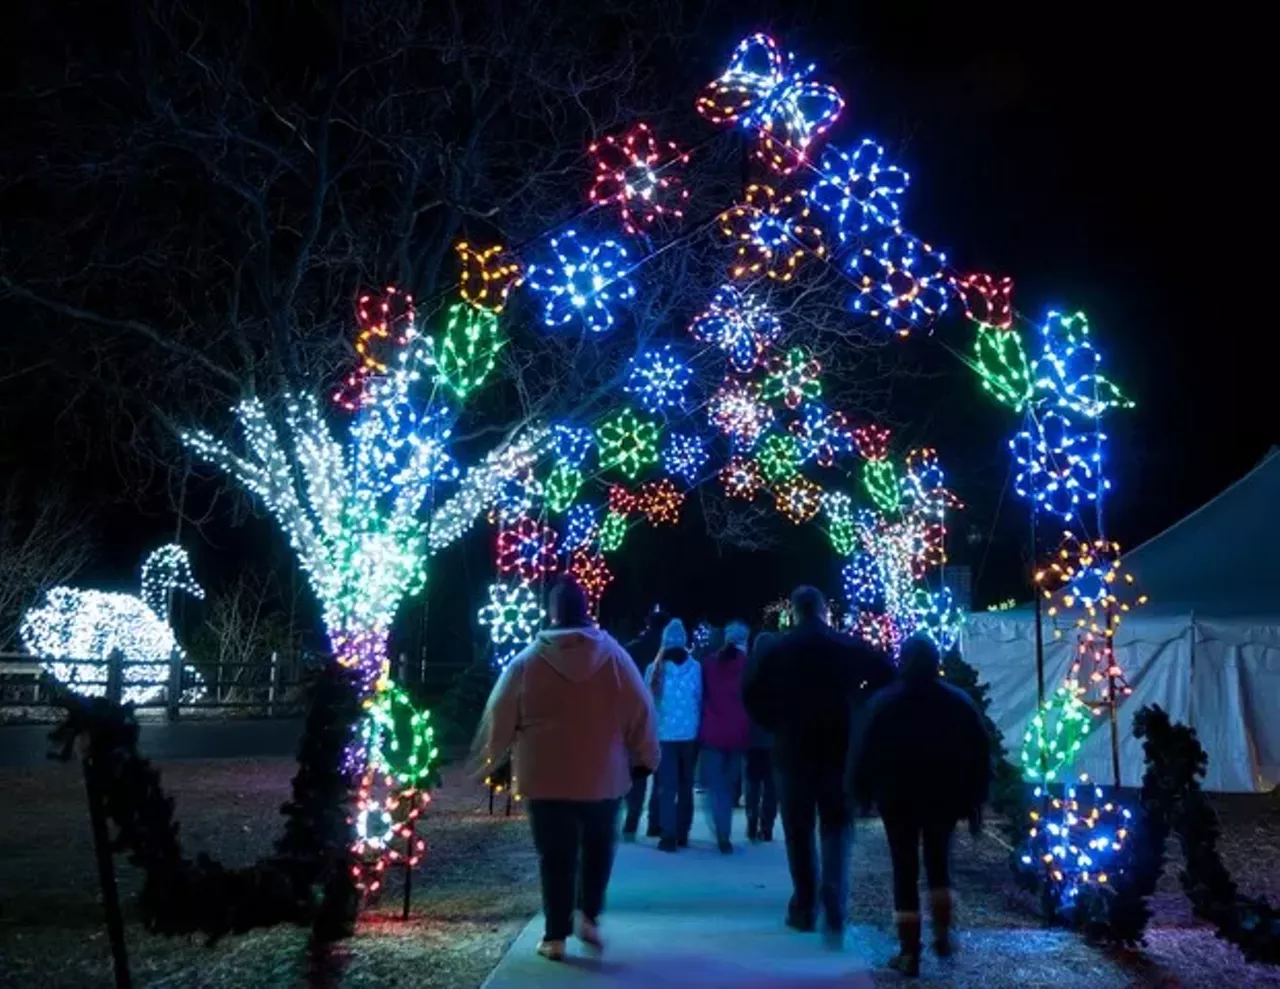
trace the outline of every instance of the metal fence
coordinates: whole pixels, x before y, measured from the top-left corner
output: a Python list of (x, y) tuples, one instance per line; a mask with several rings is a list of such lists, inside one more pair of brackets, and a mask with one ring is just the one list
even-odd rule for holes
[[(202, 664), (196, 672), (176, 659), (168, 664), (168, 675), (160, 679), (129, 676), (131, 665), (116, 653), (108, 660), (56, 660), (72, 672), (71, 688), (117, 700), (132, 700), (138, 710), (173, 721), (186, 717), (288, 717), (301, 715), (309, 673), (330, 659), (317, 653), (286, 657), (274, 652), (260, 661)], [(44, 680), (45, 663), (30, 655), (0, 653), (0, 723), (55, 720), (58, 714)], [(430, 703), (435, 701), (468, 665), (464, 663), (435, 663), (416, 661), (402, 653), (392, 663), (392, 675), (398, 682), (415, 687)], [(156, 664), (142, 664), (153, 670)]]

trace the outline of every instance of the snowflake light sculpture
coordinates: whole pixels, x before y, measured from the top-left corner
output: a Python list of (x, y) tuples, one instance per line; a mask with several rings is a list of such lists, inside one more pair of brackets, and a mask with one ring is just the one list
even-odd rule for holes
[(564, 326), (579, 318), (592, 333), (606, 333), (615, 323), (613, 307), (636, 296), (635, 286), (628, 278), (629, 256), (625, 247), (610, 239), (592, 245), (578, 235), (577, 230), (570, 229), (551, 239), (551, 248), (557, 259), (555, 264), (530, 266), (528, 278), (530, 287), (544, 296), (544, 324), (552, 328)]
[(517, 574), (524, 581), (535, 581), (555, 572), (558, 568), (556, 549), (556, 533), (552, 529), (540, 526), (535, 520), (526, 516), (519, 519), (513, 524), (500, 530), (497, 537), (496, 552), (496, 566), (499, 572), (505, 575)]
[(596, 538), (599, 506), (587, 504), (578, 504), (569, 509), (560, 543), (565, 550), (574, 550), (587, 546)]
[(964, 276), (951, 276), (951, 284), (960, 297), (966, 317), (979, 325), (995, 330), (1011, 330), (1013, 322), (1012, 295), (1013, 281), (1009, 276), (997, 278), (985, 273), (975, 273)]
[(185, 652), (178, 643), (168, 616), (168, 597), (172, 591), (184, 591), (199, 599), (205, 597), (202, 588), (193, 580), (187, 551), (173, 543), (154, 550), (142, 565), (140, 596), (59, 586), (49, 588), (41, 605), (24, 612), (18, 633), (25, 649), (40, 659), (43, 670), (83, 697), (106, 696), (110, 659), (114, 653), (121, 657), (121, 701), (144, 705), (163, 698), (169, 682), (171, 661), (182, 665), (186, 699), (193, 699), (203, 693), (201, 676), (185, 662)]
[(375, 347), (393, 353), (405, 345), (414, 329), (416, 317), (412, 295), (401, 293), (395, 286), (389, 286), (381, 296), (364, 295), (359, 298), (356, 310), (358, 330), (354, 346), (360, 362), (334, 394), (332, 399), (349, 413), (358, 410), (363, 401), (368, 378), (389, 373), (389, 359), (379, 355)]
[(546, 617), (537, 594), (526, 580), (512, 582), (496, 582), (488, 587), (488, 601), (478, 612), (479, 621), (488, 628), (492, 642), (498, 647), (522, 646), (531, 641)]
[(678, 220), (683, 216), (682, 207), (690, 192), (681, 187), (677, 166), (687, 166), (690, 157), (673, 142), (660, 142), (646, 123), (637, 123), (623, 138), (609, 136), (590, 145), (587, 152), (595, 159), (596, 173), (588, 198), (597, 206), (616, 205), (624, 229), (631, 235), (641, 234), (662, 215)]
[(767, 481), (773, 484), (779, 484), (792, 478), (799, 472), (802, 462), (802, 456), (798, 443), (792, 435), (775, 433), (765, 438), (758, 449), (756, 457), (761, 473)]
[(523, 275), (519, 262), (512, 258), (501, 244), (480, 248), (461, 240), (454, 246), (461, 263), (460, 291), (463, 298), (469, 305), (496, 313), (502, 312), (511, 290), (522, 283)]
[(743, 202), (723, 212), (718, 219), (722, 236), (736, 245), (735, 262), (730, 268), (730, 276), (738, 281), (764, 275), (782, 282), (791, 281), (806, 256), (821, 258), (827, 254), (822, 232), (813, 220), (811, 206), (803, 191), (780, 196), (768, 185), (753, 184), (747, 188)]
[(640, 510), (652, 525), (674, 525), (679, 521), (680, 511), (686, 495), (677, 489), (671, 479), (663, 478), (658, 480), (646, 482), (640, 489), (638, 497)]
[(631, 409), (624, 408), (605, 421), (599, 428), (596, 435), (600, 468), (604, 470), (615, 468), (629, 478), (634, 479), (647, 467), (657, 463), (661, 428), (657, 423), (639, 416)]
[(773, 420), (773, 409), (761, 400), (761, 391), (758, 383), (733, 380), (727, 380), (712, 397), (708, 405), (708, 413), (712, 422), (722, 432), (731, 438), (738, 448), (751, 449)]
[(683, 432), (672, 432), (668, 437), (662, 451), (663, 467), (668, 474), (680, 478), (691, 485), (696, 483), (709, 457), (704, 439), (696, 434)]
[(645, 410), (654, 413), (681, 408), (685, 402), (685, 393), (693, 378), (693, 373), (689, 366), (675, 354), (671, 345), (667, 344), (660, 348), (649, 349), (631, 359), (625, 390), (634, 396)]
[(793, 347), (785, 355), (773, 361), (763, 386), (762, 397), (767, 400), (782, 400), (788, 409), (797, 409), (804, 401), (818, 398), (822, 391), (820, 376), (822, 368), (820, 362), (812, 358), (803, 347)]
[(1015, 329), (999, 330), (979, 323), (975, 337), (973, 366), (979, 375), (983, 388), (998, 401), (1018, 412), (1022, 412), (1035, 393), (1035, 386), (1020, 335)]
[(864, 139), (851, 155), (831, 145), (826, 148), (820, 161), (821, 179), (812, 187), (811, 198), (816, 205), (836, 218), (836, 227), (841, 244), (873, 231), (886, 230), (901, 232), (900, 215), (901, 208), (900, 199), (910, 182), (910, 175), (896, 166), (883, 164), (884, 149), (870, 139)]
[(493, 312), (462, 303), (458, 303), (448, 308), (446, 327), (435, 356), (435, 362), (438, 372), (437, 381), (452, 390), (459, 400), (463, 400), (473, 391), (481, 386), (495, 366), (498, 354), (506, 342), (499, 332), (497, 316)]
[(694, 104), (698, 113), (714, 124), (739, 122), (759, 133), (759, 145), (754, 154), (775, 171), (784, 174), (793, 170), (806, 160), (812, 143), (833, 124), (843, 109), (844, 101), (835, 87), (806, 80), (816, 66), (797, 67), (791, 54), (782, 52), (772, 37), (758, 32), (742, 40), (734, 51), (727, 70), (705, 88)]
[(802, 524), (812, 520), (821, 509), (823, 492), (820, 486), (802, 476), (795, 476), (774, 489), (776, 508), (794, 524)]
[(913, 330), (931, 334), (934, 321), (947, 309), (946, 256), (908, 234), (895, 234), (883, 241), (877, 249), (865, 248), (850, 255), (847, 264), (861, 291), (852, 303), (855, 311), (865, 314), (900, 336), (909, 336)]
[(724, 285), (717, 291), (707, 309), (692, 321), (690, 332), (700, 342), (718, 347), (724, 353), (734, 371), (743, 374), (749, 373), (760, 363), (768, 349), (781, 336), (781, 324), (766, 303), (731, 285)]
[(738, 456), (730, 458), (720, 472), (721, 479), (727, 496), (748, 501), (753, 500), (764, 483), (758, 466), (754, 461)]
[(1018, 469), (1014, 482), (1015, 492), (1021, 497), (1030, 499), (1036, 509), (1070, 520), (1077, 514), (1081, 498), (1092, 501), (1111, 484), (1095, 467), (1100, 457), (1099, 446), (1106, 438), (1100, 432), (1089, 438), (1078, 434), (1068, 419), (1051, 410), (1036, 414), (1029, 412), (1024, 427), (1009, 441)]
[(1127, 399), (1116, 385), (1100, 373), (1102, 357), (1089, 340), (1088, 318), (1081, 312), (1067, 315), (1051, 310), (1041, 330), (1043, 345), (1042, 353), (1033, 370), (1036, 393), (1065, 415), (1095, 420), (1111, 409), (1132, 408), (1134, 403)]
[(800, 418), (792, 421), (788, 427), (799, 443), (805, 460), (813, 459), (820, 467), (829, 468), (833, 466), (838, 456), (851, 453), (854, 448), (854, 435), (843, 412), (826, 410), (819, 402), (804, 403)]

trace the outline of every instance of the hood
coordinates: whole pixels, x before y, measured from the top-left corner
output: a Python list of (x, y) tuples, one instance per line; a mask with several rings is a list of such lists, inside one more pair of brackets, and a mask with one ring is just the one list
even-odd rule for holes
[(534, 655), (547, 663), (569, 682), (581, 682), (593, 675), (613, 655), (613, 644), (607, 633), (595, 628), (578, 628), (574, 629), (553, 629), (540, 632), (535, 642)]

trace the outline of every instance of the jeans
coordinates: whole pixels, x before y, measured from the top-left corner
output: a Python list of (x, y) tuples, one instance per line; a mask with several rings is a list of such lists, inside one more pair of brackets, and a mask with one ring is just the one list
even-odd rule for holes
[(546, 940), (565, 940), (572, 932), (575, 906), (589, 920), (596, 921), (603, 911), (606, 891), (614, 859), (619, 800), (597, 801), (529, 800), (528, 810), (535, 847), (538, 853)]
[[(802, 767), (780, 766), (776, 772), (788, 860), (793, 886), (789, 912), (792, 917), (810, 924), (816, 916), (819, 894), (828, 930), (843, 931), (849, 899), (849, 876), (852, 836), (852, 821), (840, 771), (822, 772)], [(818, 878), (818, 843), (821, 847), (821, 874)], [(816, 825), (819, 842), (814, 842)]]
[(777, 813), (777, 797), (770, 748), (753, 748), (748, 752), (746, 760), (745, 782), (746, 812), (749, 836), (771, 836)]
[(692, 824), (693, 814), (693, 781), (696, 756), (696, 743), (692, 741), (665, 742), (661, 742), (661, 760), (658, 773), (658, 796), (660, 812), (659, 818), (663, 842), (687, 841)]
[(660, 832), (659, 788), (657, 775), (653, 774), (649, 777), (635, 781), (626, 799), (626, 815), (623, 829), (625, 833), (635, 834), (638, 829), (645, 802), (646, 786), (649, 790), (647, 830), (652, 834)]
[(741, 752), (715, 748), (704, 748), (700, 758), (703, 782), (708, 792), (708, 800), (714, 833), (718, 842), (730, 841), (736, 785), (740, 783), (743, 757)]
[(924, 871), (930, 891), (949, 889), (949, 848), (955, 825), (954, 820), (936, 816), (922, 816), (902, 808), (882, 807), (881, 814), (888, 842), (893, 873), (894, 909), (901, 913), (917, 913), (920, 908), (919, 888), (920, 852), (923, 844)]

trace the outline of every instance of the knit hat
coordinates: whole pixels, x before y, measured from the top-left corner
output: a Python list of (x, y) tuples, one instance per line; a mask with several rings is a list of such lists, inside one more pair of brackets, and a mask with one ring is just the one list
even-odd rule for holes
[(734, 646), (745, 651), (750, 637), (750, 630), (748, 626), (741, 622), (736, 621), (729, 623), (725, 630), (725, 639), (727, 644)]
[(665, 627), (662, 634), (661, 644), (663, 648), (687, 648), (687, 634), (681, 619), (672, 619)]

